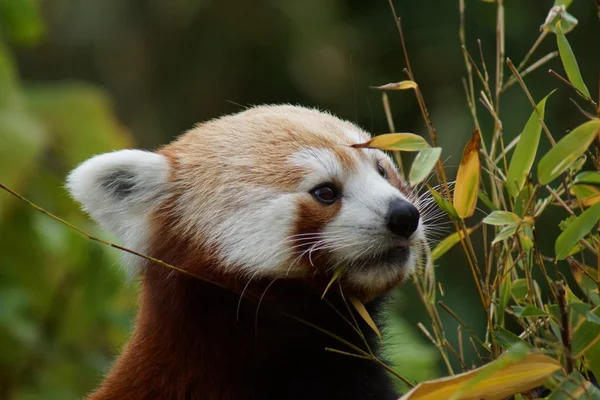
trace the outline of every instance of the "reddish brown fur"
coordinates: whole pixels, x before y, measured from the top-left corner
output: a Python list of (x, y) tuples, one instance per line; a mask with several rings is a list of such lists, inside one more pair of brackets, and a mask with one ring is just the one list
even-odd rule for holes
[[(269, 288), (271, 280), (257, 280), (246, 288), (248, 298), (264, 298), (259, 320), (253, 321), (258, 312), (243, 301), (239, 321), (236, 317), (237, 302), (247, 280), (217, 272), (217, 260), (206, 251), (196, 252), (187, 240), (171, 230), (174, 225), (170, 215), (162, 213), (156, 216), (154, 224), (153, 256), (207, 279), (221, 283), (227, 290), (148, 262), (143, 274), (141, 305), (133, 335), (123, 352), (101, 386), (89, 399), (205, 399), (226, 400), (253, 399), (257, 383), (253, 381), (253, 368), (264, 363), (262, 369), (270, 367), (270, 358), (288, 347), (290, 341), (299, 340), (298, 335), (305, 335), (296, 321), (280, 322), (268, 308), (274, 305), (295, 315), (303, 316), (314, 312), (310, 293), (320, 293), (326, 281), (323, 277), (304, 282), (286, 281), (282, 286)], [(266, 351), (263, 344), (256, 348), (255, 328), (263, 343), (268, 343)], [(314, 221), (316, 228), (320, 221)], [(314, 289), (305, 290), (309, 286)]]
[[(345, 170), (357, 169), (355, 158), (349, 154), (348, 137), (340, 128), (355, 130), (354, 125), (310, 111), (290, 108), (283, 117), (258, 109), (203, 124), (159, 152), (170, 160), (173, 171), (171, 191), (173, 197), (154, 213), (149, 255), (225, 287), (219, 287), (148, 262), (143, 269), (141, 303), (134, 331), (125, 349), (103, 383), (89, 399), (254, 399), (254, 393), (270, 392), (267, 385), (279, 383), (264, 381), (264, 377), (286, 372), (269, 370), (295, 361), (282, 361), (291, 342), (301, 349), (292, 355), (322, 351), (323, 347), (302, 349), (306, 337), (314, 334), (292, 320), (282, 320), (277, 308), (307, 319), (316, 318), (327, 324), (331, 318), (325, 311), (332, 312), (318, 299), (329, 280), (331, 266), (324, 251), (313, 252), (312, 261), (320, 260), (316, 270), (307, 254), (299, 262), (308, 273), (303, 278), (281, 279), (273, 284), (271, 279), (256, 279), (248, 284), (248, 279), (237, 273), (242, 267), (223, 271), (218, 249), (205, 247), (203, 238), (211, 232), (200, 232), (191, 237), (181, 230), (183, 220), (187, 218), (172, 200), (203, 185), (210, 188), (217, 182), (226, 187), (237, 178), (236, 169), (244, 169), (244, 183), (261, 186), (267, 183), (284, 191), (294, 191), (307, 172), (301, 167), (291, 167), (288, 160), (291, 154), (304, 148), (325, 148), (335, 153)], [(293, 233), (317, 233), (339, 213), (343, 200), (327, 207), (314, 201), (299, 202), (295, 211), (297, 216)], [(368, 385), (380, 385), (388, 393), (378, 371), (362, 370), (364, 360), (352, 359), (344, 362), (351, 372), (373, 377), (365, 385), (369, 392), (378, 393), (378, 389)], [(406, 190), (389, 162), (383, 159), (392, 184), (402, 190)], [(263, 299), (260, 313), (239, 298), (242, 292), (252, 299)], [(364, 288), (350, 288), (348, 293), (366, 299), (382, 293), (367, 293)], [(246, 141), (237, 144), (234, 132), (245, 128)], [(308, 128), (302, 123), (314, 117), (315, 129)], [(236, 158), (236, 152), (250, 153), (251, 157)], [(367, 150), (355, 150), (363, 158)], [(279, 387), (281, 394), (292, 388)], [(326, 137), (321, 134), (324, 129), (332, 134)], [(239, 163), (231, 168), (224, 163)], [(336, 371), (326, 372), (334, 378)], [(300, 246), (297, 254), (307, 249)], [(361, 380), (347, 376), (352, 382)], [(390, 282), (390, 288), (399, 282)], [(256, 384), (257, 376), (263, 380)]]

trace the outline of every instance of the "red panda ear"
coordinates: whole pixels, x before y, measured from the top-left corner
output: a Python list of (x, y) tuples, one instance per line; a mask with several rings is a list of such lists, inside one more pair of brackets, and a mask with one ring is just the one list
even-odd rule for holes
[(67, 187), (72, 196), (78, 201), (89, 215), (105, 229), (119, 237), (126, 246), (138, 251), (143, 251), (143, 245), (147, 231), (148, 215), (168, 193), (168, 185), (171, 169), (168, 160), (160, 154), (138, 150), (124, 150), (95, 156), (80, 165), (69, 174), (67, 181)]

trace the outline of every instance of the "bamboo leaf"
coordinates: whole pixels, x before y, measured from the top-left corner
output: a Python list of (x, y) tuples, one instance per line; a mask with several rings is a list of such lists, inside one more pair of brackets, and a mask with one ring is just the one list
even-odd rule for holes
[(321, 299), (323, 299), (330, 288), (334, 282), (335, 282), (340, 278), (343, 273), (345, 269), (345, 265), (340, 267), (336, 268), (329, 282), (324, 290), (322, 294)]
[[(498, 297), (498, 310), (496, 314), (497, 324), (502, 327), (504, 325), (505, 315), (505, 311), (511, 298), (512, 280), (510, 274), (505, 274), (501, 282), (500, 289)], [(506, 266), (509, 267), (509, 265)]]
[(401, 82), (389, 83), (384, 85), (371, 87), (371, 88), (381, 90), (401, 90), (414, 89), (418, 87), (417, 83), (411, 80), (406, 80)]
[(561, 383), (552, 392), (548, 399), (549, 400), (600, 400), (600, 390), (578, 372), (572, 372), (571, 374), (561, 380)]
[(555, 252), (558, 259), (564, 259), (568, 256), (571, 249), (592, 230), (600, 218), (600, 203), (597, 203), (587, 209), (580, 215), (569, 223), (565, 229), (558, 237), (555, 243)]
[(414, 186), (422, 182), (430, 173), (435, 166), (441, 154), (442, 149), (438, 147), (434, 148), (425, 148), (418, 153), (413, 162), (409, 174), (409, 180), (411, 185)]
[[(589, 318), (585, 320), (573, 331), (572, 338), (572, 353), (574, 358), (578, 358), (591, 347), (597, 343), (600, 338), (600, 324), (590, 321)], [(600, 307), (595, 307), (590, 313), (597, 317), (600, 317)]]
[(522, 317), (548, 317), (551, 315), (546, 312), (536, 307), (532, 306), (512, 306), (513, 311), (517, 317), (521, 318)]
[(576, 184), (586, 184), (599, 186), (597, 187), (600, 188), (600, 172), (596, 171), (582, 171), (575, 177), (574, 182)]
[(517, 302), (521, 302), (525, 300), (527, 295), (528, 295), (529, 291), (526, 279), (515, 279), (512, 285), (511, 294), (516, 298)]
[(537, 104), (536, 108), (530, 116), (521, 134), (510, 163), (506, 179), (507, 185), (507, 189), (510, 195), (515, 198), (523, 188), (532, 167), (538, 149), (542, 126), (538, 114), (543, 121), (545, 113), (545, 107), (548, 97), (552, 95), (554, 90)]
[(497, 243), (510, 237), (516, 233), (518, 228), (518, 224), (514, 224), (512, 225), (508, 225), (503, 228), (494, 239), (492, 243), (493, 244)]
[(583, 206), (588, 207), (600, 201), (600, 173), (596, 171), (583, 171), (576, 176), (570, 189), (570, 193), (575, 196), (576, 196)]
[(478, 196), (479, 200), (483, 202), (491, 211), (495, 211), (499, 208), (495, 206), (489, 197), (484, 191), (480, 189), (478, 193)]
[[(448, 251), (460, 241), (460, 238), (464, 236), (464, 232), (460, 231), (459, 232), (455, 232), (450, 235), (444, 239), (439, 243), (437, 245), (432, 251), (431, 256), (434, 261), (438, 259)], [(473, 230), (473, 228), (468, 228), (466, 233), (470, 234)]]
[(419, 384), (399, 400), (437, 400), (441, 399), (470, 400), (482, 399), (491, 400), (500, 400), (517, 393), (523, 392), (543, 384), (555, 372), (562, 368), (561, 364), (548, 356), (535, 352), (523, 354), (527, 347), (523, 345), (518, 345), (519, 350), (512, 351), (512, 349), (496, 360), (480, 368), (461, 374)]
[(475, 130), (471, 139), (464, 148), (462, 158), (458, 170), (455, 187), (454, 196), (454, 206), (459, 216), (464, 219), (473, 215), (475, 208), (478, 196), (480, 169), (479, 149), (481, 138), (478, 130)]
[(420, 136), (410, 133), (391, 133), (377, 136), (365, 143), (353, 144), (352, 147), (357, 148), (374, 148), (382, 150), (416, 151), (420, 151), (429, 147), (428, 143)]
[(381, 334), (378, 328), (363, 304), (361, 301), (355, 298), (349, 298), (352, 304), (358, 313), (361, 317), (377, 335), (381, 338)]
[(516, 224), (520, 223), (521, 219), (515, 214), (511, 212), (505, 211), (494, 211), (482, 220), (483, 222), (490, 225), (494, 225), (498, 226)]
[(428, 189), (434, 200), (440, 209), (444, 210), (452, 219), (457, 220), (459, 219), (457, 212), (453, 205), (441, 195), (436, 191), (432, 188), (428, 186)]
[(497, 325), (494, 330), (494, 336), (497, 344), (506, 349), (516, 345), (518, 343), (532, 349), (534, 348), (530, 344), (513, 333)]
[(583, 124), (577, 127), (560, 140), (550, 151), (544, 155), (538, 164), (538, 179), (541, 184), (547, 184), (557, 177), (564, 171), (578, 158), (583, 154), (600, 132), (600, 119), (594, 119)]
[(562, 20), (556, 23), (556, 31), (557, 43), (560, 57), (567, 76), (572, 85), (580, 92), (589, 98), (590, 94), (588, 89), (584, 82), (580, 72), (576, 58), (562, 28), (561, 24)]
[(595, 376), (600, 376), (600, 342), (596, 342), (596, 343), (587, 349), (584, 353), (585, 360), (589, 369), (591, 369)]

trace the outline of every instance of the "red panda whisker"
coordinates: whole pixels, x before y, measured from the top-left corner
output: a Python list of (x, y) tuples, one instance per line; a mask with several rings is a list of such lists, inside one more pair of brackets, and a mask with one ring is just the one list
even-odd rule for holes
[(258, 339), (258, 317), (260, 308), (264, 297), (269, 289), (278, 279), (279, 278), (274, 278), (267, 286), (262, 293), (258, 302), (256, 309), (254, 322), (255, 336), (255, 343), (257, 343)]
[(236, 313), (236, 321), (240, 322), (239, 321), (239, 315), (241, 303), (245, 293), (253, 279), (262, 271), (258, 270), (255, 273), (250, 276), (248, 280), (240, 294), (237, 306)]

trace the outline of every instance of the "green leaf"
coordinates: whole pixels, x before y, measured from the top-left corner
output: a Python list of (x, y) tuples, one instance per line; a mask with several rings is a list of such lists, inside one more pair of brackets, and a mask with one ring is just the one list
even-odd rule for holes
[(600, 325), (600, 317), (597, 315), (590, 311), (589, 311), (585, 314), (587, 321)]
[(513, 333), (499, 326), (496, 326), (494, 332), (495, 343), (503, 348), (507, 349), (517, 344), (518, 343), (529, 348), (533, 348), (533, 346)]
[(515, 215), (516, 213), (521, 219), (529, 212), (533, 204), (530, 200), (533, 194), (533, 186), (528, 182), (521, 190), (515, 199), (514, 210)]
[(543, 156), (538, 165), (538, 179), (540, 183), (544, 185), (549, 183), (564, 171), (579, 157), (585, 152), (595, 138), (600, 132), (600, 119), (593, 119), (577, 127), (560, 140), (550, 151)]
[[(600, 298), (598, 294), (593, 290), (597, 290), (598, 286), (591, 277), (597, 276), (598, 273), (596, 269), (588, 266), (584, 265), (580, 267), (588, 273), (584, 273), (580, 268), (573, 269), (573, 276), (579, 287), (583, 293), (585, 293), (593, 305), (597, 305), (600, 304)], [(594, 236), (597, 238), (597, 235)]]
[(587, 349), (584, 353), (585, 360), (589, 368), (593, 372), (596, 377), (600, 375), (600, 340)]
[[(444, 239), (439, 243), (437, 245), (432, 251), (432, 259), (437, 260), (448, 251), (455, 245), (460, 242), (460, 237), (464, 235), (462, 231), (459, 232), (455, 232), (450, 235)], [(469, 235), (474, 229), (471, 228), (466, 229)]]
[(595, 186), (596, 185), (600, 187), (600, 173), (597, 171), (582, 171), (575, 177), (574, 182), (576, 184), (587, 184)]
[(515, 214), (511, 212), (505, 211), (494, 211), (483, 219), (483, 222), (490, 225), (494, 225), (499, 226), (506, 225), (517, 224), (521, 221), (519, 217)]
[(519, 303), (525, 300), (528, 293), (528, 289), (527, 280), (525, 279), (517, 279), (513, 281), (513, 282), (511, 290), (511, 293)]
[(566, 258), (573, 247), (592, 230), (600, 218), (600, 203), (596, 203), (568, 224), (566, 228), (558, 237), (555, 244), (555, 249), (556, 257), (561, 260)]
[(600, 201), (600, 173), (596, 171), (583, 171), (576, 176), (570, 189), (571, 194), (577, 197), (583, 206), (589, 206), (599, 201)]
[(548, 317), (551, 315), (546, 312), (536, 307), (532, 306), (512, 306), (513, 311), (517, 317), (521, 318), (522, 317)]
[(480, 189), (478, 193), (478, 197), (491, 211), (495, 211), (498, 210), (498, 206), (497, 208), (490, 199), (488, 195), (484, 191)]
[(510, 302), (511, 296), (512, 280), (510, 274), (506, 274), (503, 278), (501, 283), (500, 290), (498, 297), (498, 309), (496, 314), (497, 322), (499, 326), (504, 326), (505, 311), (508, 304)]
[(548, 398), (548, 400), (600, 400), (600, 390), (578, 372), (575, 371), (566, 377), (561, 379), (560, 384), (553, 390), (551, 395)]
[(531, 227), (532, 226), (525, 225), (522, 227), (524, 228), (519, 231), (519, 239), (523, 248), (523, 250), (527, 251), (531, 250), (534, 246), (533, 235), (533, 231)]
[(591, 309), (591, 307), (589, 304), (578, 302), (574, 303), (569, 303), (569, 307), (576, 313), (587, 318), (586, 315)]
[(559, 53), (564, 68), (570, 82), (577, 90), (589, 98), (591, 97), (588, 89), (584, 82), (580, 72), (576, 58), (561, 26), (561, 22), (559, 21), (556, 26), (556, 34)]
[[(510, 163), (506, 179), (507, 185), (507, 189), (510, 195), (515, 198), (523, 188), (527, 178), (533, 165), (539, 144), (542, 127), (540, 119), (544, 120), (546, 100), (554, 93), (554, 90), (537, 104), (536, 108), (530, 116), (521, 134)], [(538, 112), (540, 117), (538, 119)]]
[(434, 148), (427, 148), (420, 151), (414, 159), (409, 175), (409, 180), (411, 185), (414, 186), (425, 180), (435, 166), (441, 154), (442, 149), (438, 147)]
[(492, 243), (493, 244), (508, 238), (515, 234), (517, 231), (518, 225), (514, 224), (515, 225), (509, 225), (503, 228), (494, 239)]
[(428, 189), (435, 201), (439, 208), (445, 211), (452, 219), (457, 220), (459, 219), (458, 215), (455, 208), (454, 208), (453, 204), (448, 201), (440, 194), (432, 188), (428, 186)]
[[(586, 319), (575, 329), (572, 335), (572, 352), (574, 358), (579, 358), (585, 351), (598, 342), (600, 338), (600, 324), (590, 321)], [(597, 317), (600, 317), (600, 307), (595, 307), (590, 313)]]

